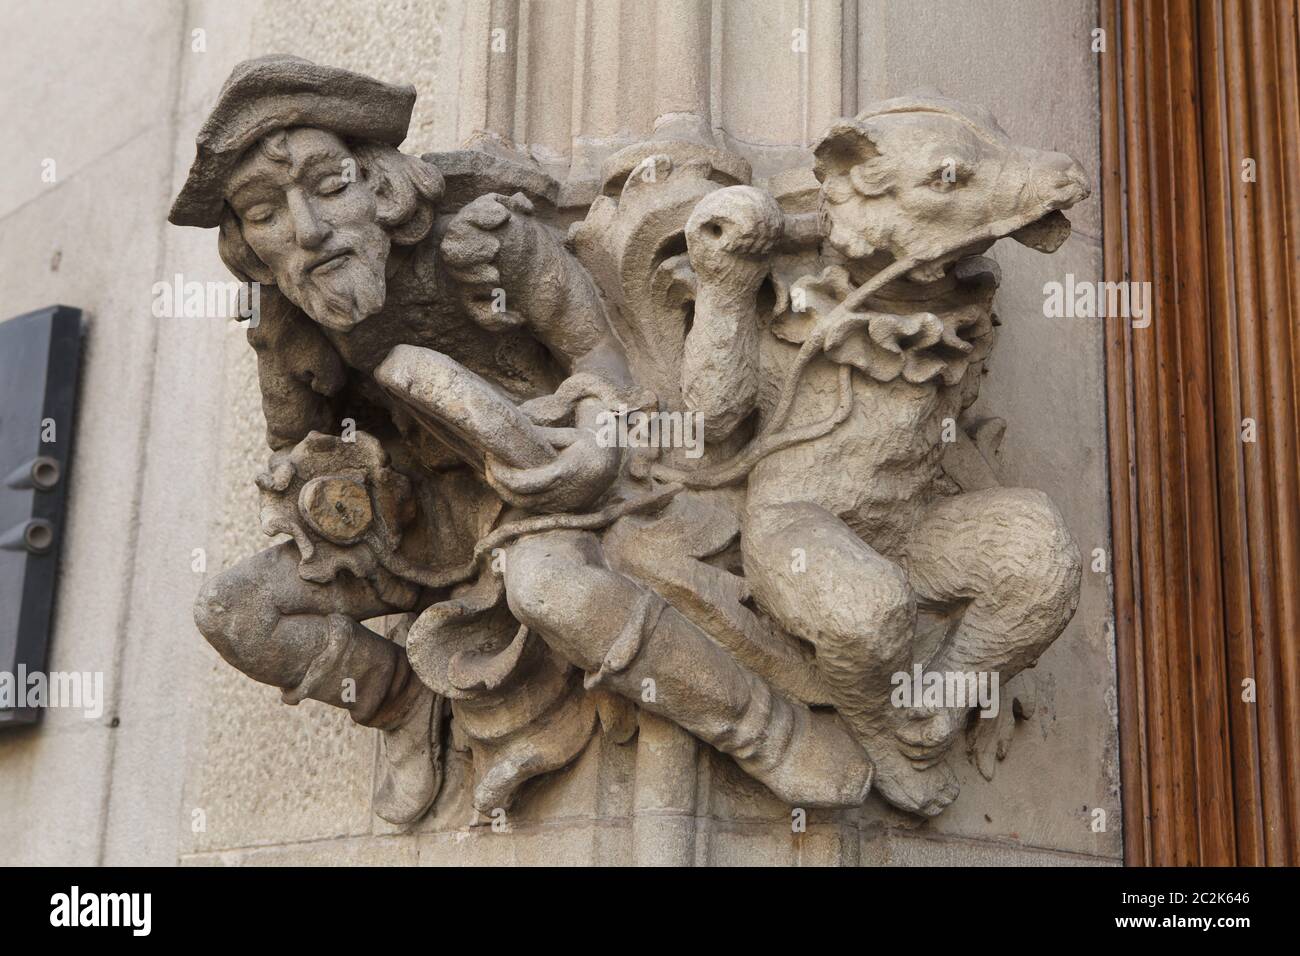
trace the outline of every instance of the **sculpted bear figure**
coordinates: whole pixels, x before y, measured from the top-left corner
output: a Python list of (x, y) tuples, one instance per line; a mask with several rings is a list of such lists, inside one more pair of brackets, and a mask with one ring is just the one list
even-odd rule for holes
[[(1069, 235), (1062, 211), (1089, 195), (1086, 177), (1070, 157), (1014, 145), (987, 113), (933, 95), (886, 101), (831, 129), (814, 148), (820, 188), (820, 250), (774, 258), (775, 315), (748, 317), (765, 324), (765, 334), (741, 340), (728, 331), (738, 324), (730, 310), (696, 312), (692, 336), (714, 328), (715, 357), (750, 377), (726, 393), (753, 398), (742, 412), (758, 408), (760, 442), (811, 428), (825, 433), (766, 452), (748, 474), (742, 537), (744, 572), (758, 605), (790, 633), (812, 644), (830, 699), (872, 756), (878, 791), (898, 807), (932, 816), (957, 795), (955, 777), (941, 758), (965, 724), (969, 707), (897, 707), (891, 700), (892, 679), (920, 664), (927, 673), (996, 673), (1003, 683), (1031, 664), (1062, 631), (1078, 605), (1079, 553), (1055, 505), (1037, 490), (995, 487), (987, 467), (954, 477), (954, 459), (984, 464), (958, 420), (975, 398), (994, 333), (995, 268), (978, 256), (1005, 235), (1050, 253)], [(718, 233), (747, 217), (738, 211), (757, 203), (735, 187), (712, 194)], [(947, 618), (946, 635), (923, 659), (917, 636), (917, 609)], [(732, 285), (733, 274), (708, 263), (698, 281)], [(756, 281), (744, 288), (752, 310)]]

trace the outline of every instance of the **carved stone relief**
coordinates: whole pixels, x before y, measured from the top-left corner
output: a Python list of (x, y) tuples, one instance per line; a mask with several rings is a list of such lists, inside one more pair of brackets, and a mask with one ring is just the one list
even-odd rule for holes
[[(472, 755), (474, 806), (484, 814), (509, 806), (522, 782), (568, 764), (597, 732), (626, 743), (644, 714), (659, 715), (720, 752), (794, 807), (857, 807), (873, 789), (897, 808), (937, 815), (959, 795), (948, 757), (985, 700), (958, 691), (1004, 686), (1059, 637), (1079, 601), (1080, 555), (1054, 504), (1036, 490), (1001, 487), (988, 463), (1004, 424), (970, 415), (996, 331), (997, 266), (982, 254), (1003, 237), (1051, 253), (1070, 232), (1063, 211), (1089, 195), (1085, 174), (1069, 157), (1013, 144), (986, 111), (926, 93), (883, 102), (831, 127), (815, 146), (813, 168), (753, 184), (746, 161), (707, 142), (658, 140), (627, 147), (605, 161), (601, 191), (587, 209), (556, 208), (561, 185), (502, 141), (479, 136), (464, 150), (419, 158), (401, 153), (416, 91), (278, 55), (238, 65), (198, 137), (198, 156), (169, 217), (174, 224), (218, 229), (221, 256), (239, 280), (260, 283), (261, 318), (247, 335), (256, 352), (271, 456), (259, 484), (264, 531), (288, 538), (208, 579), (195, 605), (198, 628), (228, 662), (296, 703), (308, 697), (344, 708), (384, 738), (376, 811), (395, 824), (415, 822), (437, 798), (446, 746)], [(400, 614), (397, 629), (380, 635), (366, 620)]]

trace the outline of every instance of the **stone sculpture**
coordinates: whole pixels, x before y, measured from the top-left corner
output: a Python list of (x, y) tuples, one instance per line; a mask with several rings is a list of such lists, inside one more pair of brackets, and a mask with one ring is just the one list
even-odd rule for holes
[[(1088, 195), (1085, 175), (1070, 158), (1013, 145), (988, 114), (930, 94), (885, 102), (833, 127), (816, 145), (814, 175), (754, 185), (745, 161), (707, 142), (653, 141), (626, 147), (605, 162), (602, 191), (565, 235), (555, 226), (557, 184), (508, 145), (483, 136), (464, 150), (419, 158), (400, 153), (416, 92), (286, 55), (239, 64), (198, 136), (198, 155), (169, 218), (174, 224), (218, 228), (221, 257), (240, 280), (262, 284), (260, 321), (248, 333), (256, 353), (271, 455), (260, 485), (263, 530), (290, 538), (208, 579), (195, 605), (198, 628), (230, 663), (297, 702), (308, 697), (348, 709), (357, 722), (381, 729), (383, 765), (375, 811), (402, 825), (420, 818), (438, 794), (445, 745), (472, 753), (475, 808), (484, 813), (509, 806), (522, 782), (572, 761), (596, 731), (626, 742), (642, 712), (660, 715), (724, 754), (792, 806), (854, 807), (874, 788), (898, 808), (933, 816), (958, 795), (944, 757), (970, 714), (967, 704), (895, 706), (893, 679), (919, 663), (927, 670), (1013, 674), (1031, 665), (1068, 623), (1079, 597), (1079, 555), (1054, 505), (1039, 492), (998, 487), (984, 457), (1001, 424), (967, 418), (993, 338), (996, 267), (980, 255), (1003, 236), (1052, 252), (1069, 233), (1062, 211)], [(701, 423), (703, 446), (614, 439)], [(383, 615), (402, 615), (386, 636), (364, 624)]]

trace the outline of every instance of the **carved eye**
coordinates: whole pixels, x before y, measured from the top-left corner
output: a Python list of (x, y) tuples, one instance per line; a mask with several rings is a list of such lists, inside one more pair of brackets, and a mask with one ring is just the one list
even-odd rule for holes
[(317, 186), (317, 193), (323, 195), (331, 195), (336, 194), (342, 191), (347, 187), (348, 183), (341, 175), (330, 175), (321, 179)]
[(925, 185), (937, 192), (946, 193), (966, 183), (970, 178), (972, 170), (969, 164), (955, 157), (944, 157), (928, 176)]
[(259, 203), (246, 210), (242, 217), (243, 221), (255, 224), (263, 224), (272, 220), (277, 212), (277, 207), (271, 203)]

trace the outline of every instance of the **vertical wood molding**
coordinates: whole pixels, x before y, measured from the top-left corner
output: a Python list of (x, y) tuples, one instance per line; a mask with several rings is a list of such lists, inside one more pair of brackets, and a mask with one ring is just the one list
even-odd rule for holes
[[(1152, 283), (1152, 322), (1144, 329), (1119, 316), (1107, 319), (1107, 397), (1126, 862), (1141, 865), (1300, 864), (1300, 454), (1297, 449), (1300, 280), (1300, 194), (1296, 0), (1100, 0), (1100, 20), (1108, 47), (1100, 56), (1106, 279)], [(1243, 700), (1243, 681), (1254, 681), (1255, 700)]]

